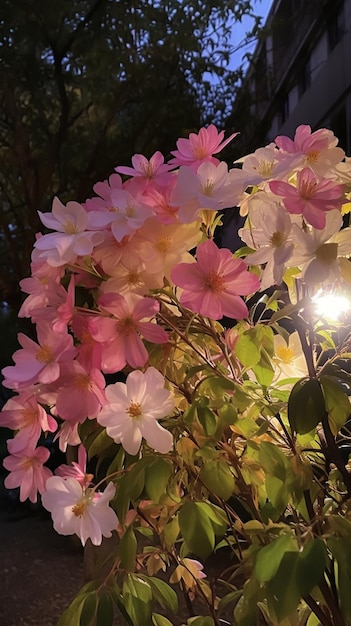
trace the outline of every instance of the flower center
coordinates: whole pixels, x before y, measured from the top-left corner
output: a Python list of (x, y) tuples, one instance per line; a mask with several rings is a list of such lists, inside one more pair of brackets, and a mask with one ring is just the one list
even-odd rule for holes
[(132, 401), (130, 405), (126, 411), (132, 419), (139, 419), (142, 415), (141, 405), (140, 404)]
[(118, 332), (121, 332), (128, 336), (134, 333), (136, 329), (135, 327), (135, 323), (132, 317), (130, 315), (119, 322), (118, 321), (117, 328)]
[(205, 184), (202, 187), (202, 193), (206, 196), (212, 196), (214, 187), (214, 183), (213, 180), (209, 179), (207, 179)]
[(284, 244), (286, 240), (286, 236), (284, 232), (279, 231), (275, 231), (272, 236), (271, 235), (270, 241), (273, 247), (280, 247)]
[(73, 507), (72, 505), (72, 510), (73, 514), (77, 517), (82, 517), (84, 514), (86, 510), (88, 504), (88, 500), (84, 495)]
[(337, 258), (337, 254), (338, 244), (336, 243), (325, 243), (318, 247), (315, 253), (317, 260), (326, 265), (331, 265), (335, 262)]
[(128, 284), (134, 286), (141, 284), (140, 275), (138, 271), (134, 269), (135, 270), (130, 270), (127, 277)]
[(157, 244), (157, 248), (160, 253), (165, 254), (170, 250), (172, 241), (170, 237), (166, 237), (166, 236), (158, 240)]
[(205, 281), (205, 287), (210, 291), (216, 294), (222, 293), (224, 288), (225, 282), (224, 278), (219, 273), (214, 270), (210, 270), (207, 275)]
[(193, 149), (193, 153), (197, 160), (198, 159), (203, 159), (207, 154), (207, 152), (205, 148), (201, 146), (198, 146)]
[(45, 363), (50, 363), (53, 359), (53, 353), (51, 347), (47, 345), (42, 345), (37, 351), (35, 357), (37, 361)]
[(271, 174), (273, 169), (274, 163), (269, 161), (259, 160), (259, 162), (257, 168), (256, 168), (258, 172), (262, 177), (266, 178), (270, 177)]
[(125, 215), (130, 218), (133, 218), (135, 215), (135, 205), (133, 204), (127, 204), (125, 208)]
[(65, 221), (63, 226), (64, 228), (64, 232), (69, 235), (72, 235), (78, 233), (77, 226), (69, 219)]
[(38, 418), (38, 411), (36, 408), (32, 407), (26, 407), (28, 408), (22, 410), (21, 412), (22, 416), (22, 424), (21, 428), (24, 428), (33, 424), (37, 422)]
[(80, 391), (86, 391), (90, 389), (90, 378), (88, 374), (81, 373), (74, 376), (73, 383), (74, 387)]
[(288, 347), (281, 346), (277, 346), (276, 353), (279, 359), (285, 364), (291, 364), (294, 358), (294, 354), (292, 349)]
[(319, 157), (319, 152), (315, 150), (316, 151), (310, 151), (307, 155), (307, 161), (312, 164), (317, 162)]
[(300, 183), (300, 189), (299, 187), (301, 197), (304, 199), (310, 199), (314, 195), (317, 184), (316, 182), (312, 182), (303, 180)]

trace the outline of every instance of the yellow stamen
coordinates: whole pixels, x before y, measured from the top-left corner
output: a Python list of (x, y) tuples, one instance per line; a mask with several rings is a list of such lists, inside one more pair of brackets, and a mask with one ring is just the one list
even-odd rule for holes
[(284, 232), (276, 231), (275, 231), (272, 236), (271, 235), (270, 241), (273, 247), (280, 247), (285, 243), (286, 239), (286, 235)]
[(292, 349), (286, 346), (278, 346), (276, 350), (276, 353), (279, 359), (285, 364), (291, 364), (294, 358), (294, 353)]
[(209, 271), (206, 277), (205, 284), (206, 288), (212, 292), (218, 294), (223, 292), (225, 281), (223, 277), (217, 272), (213, 270)]
[(40, 362), (46, 363), (50, 363), (53, 359), (53, 353), (51, 347), (47, 345), (42, 345), (38, 350), (35, 356), (36, 360)]
[(127, 410), (126, 410), (130, 417), (134, 419), (137, 419), (141, 417), (142, 413), (141, 406), (139, 403), (131, 402), (131, 403)]

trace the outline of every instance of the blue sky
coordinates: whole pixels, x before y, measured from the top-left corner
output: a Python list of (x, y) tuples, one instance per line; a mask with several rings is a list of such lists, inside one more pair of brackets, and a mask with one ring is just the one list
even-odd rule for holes
[[(233, 41), (233, 49), (238, 48), (238, 50), (233, 52), (231, 63), (232, 67), (234, 68), (241, 64), (242, 58), (246, 53), (253, 52), (255, 46), (255, 42), (244, 46), (239, 45), (245, 40), (246, 31), (247, 33), (253, 25), (252, 19), (246, 18), (240, 23), (236, 24), (233, 30), (232, 43)], [(252, 4), (255, 14), (262, 17), (262, 25), (264, 24), (273, 0), (252, 0)]]

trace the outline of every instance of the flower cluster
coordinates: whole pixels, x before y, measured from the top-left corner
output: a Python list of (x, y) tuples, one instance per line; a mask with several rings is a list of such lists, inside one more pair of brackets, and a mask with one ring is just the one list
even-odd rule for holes
[[(255, 503), (270, 499), (261, 474), (253, 478), (252, 467), (260, 461), (255, 446), (264, 432), (266, 446), (287, 433), (286, 401), (294, 379), (313, 377), (313, 345), (306, 360), (305, 340), (298, 333), (254, 316), (258, 300), (267, 289), (284, 286), (293, 299), (292, 277), (313, 294), (320, 286), (350, 283), (351, 229), (342, 222), (350, 186), (351, 164), (328, 129), (312, 132), (310, 126), (299, 126), (293, 140), (283, 136), (237, 161), (231, 169), (216, 156), (230, 141), (212, 125), (179, 141), (167, 164), (159, 151), (149, 159), (139, 153), (132, 158), (132, 167), (119, 166), (109, 179), (94, 185), (95, 195), (81, 204), (54, 199), (51, 213), (39, 213), (43, 225), (52, 232), (37, 235), (32, 255), (31, 276), (20, 282), (26, 296), (18, 316), (30, 318), (36, 328), (36, 339), (19, 333), (20, 348), (13, 355), (14, 364), (3, 369), (4, 385), (15, 393), (0, 413), (0, 425), (15, 431), (3, 464), (9, 472), (4, 484), (11, 488), (20, 487), (20, 499), (35, 502), (40, 493), (44, 507), (51, 511), (56, 532), (78, 535), (84, 545), (89, 537), (96, 546), (117, 529), (123, 540), (129, 507), (136, 507), (132, 517), (162, 534), (163, 552), (149, 554), (149, 562), (163, 563), (181, 531), (185, 548), (171, 582), (182, 580), (186, 590), (193, 590), (195, 578), (205, 578), (201, 564), (183, 556), (190, 553), (205, 557), (226, 529), (228, 509), (224, 521), (211, 499), (202, 502), (206, 490), (225, 501), (238, 491), (233, 482), (243, 480), (257, 488)], [(239, 233), (244, 247), (236, 253), (215, 243), (223, 211), (241, 212), (242, 224)], [(79, 444), (79, 459), (71, 466), (60, 466), (53, 475), (46, 465), (49, 455), (45, 442), (48, 436), (57, 440), (62, 451)], [(94, 487), (92, 474), (86, 472), (86, 448), (90, 456), (110, 460), (109, 469)], [(272, 422), (265, 430), (255, 420), (269, 420), (271, 396), (284, 419)], [(192, 523), (199, 526), (200, 540), (190, 530)], [(276, 297), (271, 312), (282, 306)], [(104, 491), (98, 491), (102, 481), (108, 482)], [(233, 320), (227, 329), (223, 318)], [(246, 443), (255, 435), (251, 448)]]

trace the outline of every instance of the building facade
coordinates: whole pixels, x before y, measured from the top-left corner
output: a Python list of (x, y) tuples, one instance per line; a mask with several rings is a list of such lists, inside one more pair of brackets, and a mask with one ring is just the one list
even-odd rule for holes
[(242, 154), (267, 143), (282, 134), (293, 137), (297, 125), (308, 124), (315, 130), (322, 127), (330, 128), (339, 139), (339, 145), (351, 155), (351, 0), (274, 0), (266, 21), (264, 36), (257, 46), (241, 89), (235, 103), (229, 126), (241, 131), (240, 150)]

